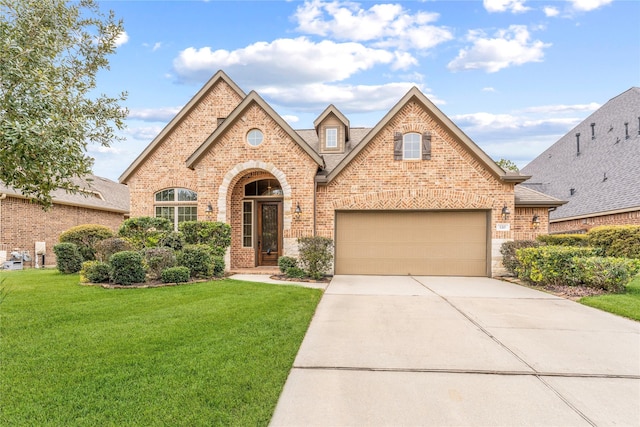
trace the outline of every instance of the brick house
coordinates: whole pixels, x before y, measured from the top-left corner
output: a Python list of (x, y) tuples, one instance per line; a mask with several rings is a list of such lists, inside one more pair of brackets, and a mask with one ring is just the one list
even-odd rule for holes
[(521, 170), (532, 177), (522, 185), (554, 197), (568, 200), (566, 204), (550, 212), (550, 233), (584, 233), (594, 226), (605, 225), (640, 225), (640, 174), (637, 169), (640, 164), (640, 88), (634, 87), (611, 99)]
[(505, 240), (530, 237), (547, 231), (548, 210), (563, 202), (529, 189), (515, 190), (528, 177), (503, 171), (417, 88), (410, 89), (374, 128), (352, 128), (347, 117), (331, 104), (316, 118), (313, 129), (295, 131), (254, 90), (247, 95), (223, 72), (219, 70), (123, 173), (119, 180), (130, 188), (131, 216), (164, 216), (177, 223), (183, 220), (218, 220), (232, 225), (232, 243), (226, 259), (228, 269), (275, 265), (280, 255), (297, 255), (297, 237), (318, 235), (335, 239), (335, 274), (400, 274), (490, 276), (501, 271), (499, 248)]
[(32, 260), (29, 266), (36, 266), (36, 255), (44, 247), (44, 252), (38, 255), (38, 265), (42, 266), (42, 255), (44, 255), (45, 266), (56, 266), (56, 260), (53, 248), (59, 241), (60, 234), (73, 226), (85, 224), (98, 224), (106, 226), (116, 232), (129, 213), (129, 198), (128, 187), (104, 178), (91, 175), (81, 179), (72, 180), (84, 190), (73, 195), (61, 190), (52, 191), (53, 205), (47, 212), (42, 207), (32, 202), (18, 191), (0, 183), (0, 265), (10, 258), (11, 252), (28, 252)]

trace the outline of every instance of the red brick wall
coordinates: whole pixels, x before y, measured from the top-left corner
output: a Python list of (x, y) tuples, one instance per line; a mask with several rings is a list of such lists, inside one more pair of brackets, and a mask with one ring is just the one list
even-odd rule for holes
[(9, 252), (15, 249), (26, 250), (35, 258), (35, 241), (42, 241), (46, 242), (46, 251), (45, 260), (46, 266), (55, 266), (56, 262), (53, 246), (57, 244), (61, 233), (74, 226), (85, 224), (98, 224), (106, 226), (116, 232), (125, 219), (123, 214), (65, 205), (54, 204), (50, 210), (45, 212), (37, 205), (32, 203), (25, 199), (8, 196), (5, 200), (0, 200), (0, 249)]
[(640, 225), (640, 210), (636, 211), (615, 214), (609, 215), (595, 216), (587, 218), (565, 221), (551, 222), (549, 233), (583, 232), (586, 232), (592, 228), (597, 226), (612, 225)]
[[(536, 208), (516, 208), (513, 222), (514, 226), (514, 240), (535, 240), (536, 237), (541, 234), (548, 234), (548, 208), (544, 207), (540, 207)], [(538, 215), (540, 223), (537, 228), (533, 228), (532, 220), (534, 215)]]

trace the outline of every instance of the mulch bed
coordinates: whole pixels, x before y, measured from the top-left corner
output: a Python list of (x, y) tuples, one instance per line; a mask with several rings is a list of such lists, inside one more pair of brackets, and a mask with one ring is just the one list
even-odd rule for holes
[(330, 277), (326, 276), (319, 280), (312, 279), (308, 278), (288, 278), (286, 275), (282, 274), (276, 274), (278, 275), (273, 275), (269, 277), (274, 280), (285, 281), (297, 282), (314, 283), (328, 283), (331, 281), (332, 277)]
[(524, 286), (533, 289), (548, 293), (571, 300), (576, 301), (584, 297), (601, 295), (609, 293), (605, 290), (596, 288), (581, 286), (553, 285), (537, 286), (525, 283), (516, 278), (510, 277), (501, 277), (499, 279)]

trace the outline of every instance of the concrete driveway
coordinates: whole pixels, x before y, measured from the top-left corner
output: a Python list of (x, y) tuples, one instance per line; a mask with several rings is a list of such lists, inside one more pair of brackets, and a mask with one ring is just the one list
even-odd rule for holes
[(336, 276), (325, 292), (296, 358), (271, 422), (271, 426), (526, 426), (531, 425), (554, 426), (640, 426), (640, 323), (625, 319), (560, 298), (516, 285), (488, 278)]

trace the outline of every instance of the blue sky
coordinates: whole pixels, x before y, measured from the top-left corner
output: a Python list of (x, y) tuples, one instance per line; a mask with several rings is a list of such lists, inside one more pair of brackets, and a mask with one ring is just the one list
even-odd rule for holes
[(115, 143), (109, 148), (89, 146), (89, 154), (95, 158), (94, 173), (115, 180), (216, 71), (222, 69), (247, 93), (254, 89), (296, 129), (308, 129), (325, 107), (332, 103), (348, 117), (352, 126), (372, 127), (413, 85), (419, 88), (493, 159), (508, 158), (522, 167), (611, 98), (640, 83), (640, 2), (601, 0), (542, 1), (520, 0), (378, 2), (374, 1), (100, 1), (100, 6), (123, 20), (126, 33), (122, 35), (116, 54), (110, 57), (111, 68), (98, 76), (98, 90), (111, 96), (126, 90), (129, 95), (125, 105), (130, 111), (124, 141)]

